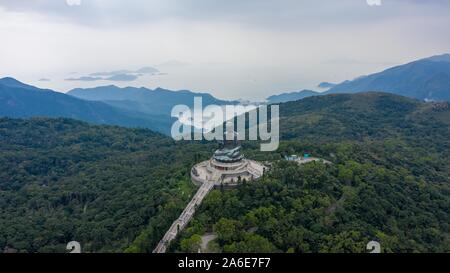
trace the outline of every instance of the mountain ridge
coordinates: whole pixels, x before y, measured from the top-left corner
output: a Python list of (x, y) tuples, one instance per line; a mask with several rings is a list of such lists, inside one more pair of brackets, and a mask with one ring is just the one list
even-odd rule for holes
[(29, 85), (23, 83), (12, 78), (4, 78), (0, 80), (0, 116), (17, 118), (26, 117), (50, 117), (54, 118), (61, 117), (73, 118), (97, 124), (102, 124), (119, 125), (129, 127), (144, 127), (168, 134), (170, 126), (172, 122), (171, 118), (167, 116), (157, 115), (150, 116), (134, 111), (117, 108), (102, 102), (89, 101), (80, 99), (66, 94), (46, 89), (42, 89)]
[(202, 92), (195, 92), (188, 90), (181, 90), (175, 91), (166, 89), (159, 87), (153, 90), (145, 87), (127, 87), (121, 88), (114, 85), (110, 85), (106, 86), (101, 86), (93, 88), (78, 88), (70, 90), (67, 94), (76, 97), (87, 100), (102, 101), (111, 105), (129, 110), (138, 108), (141, 111), (146, 113), (155, 114), (155, 113), (170, 116), (172, 108), (176, 105), (182, 104), (192, 108), (194, 101), (194, 97), (201, 97), (202, 99), (203, 106), (214, 104), (217, 105), (234, 104), (238, 104), (238, 101), (229, 101), (218, 99), (208, 93)]
[(320, 95), (322, 93), (313, 90), (309, 90), (305, 89), (305, 90), (283, 93), (276, 95), (269, 96), (266, 100), (270, 104), (278, 103), (282, 103), (290, 101), (294, 101), (302, 99), (307, 97)]
[(377, 73), (359, 77), (353, 80), (343, 82), (327, 90), (324, 94), (341, 93), (352, 93), (374, 91), (387, 92), (423, 100), (450, 100), (450, 54), (442, 54), (414, 61), (401, 65), (389, 68)]
[(367, 75), (362, 75), (350, 80), (346, 80), (337, 84), (322, 82), (318, 87), (326, 87), (324, 92), (309, 93), (296, 92), (279, 94), (268, 97), (267, 101), (282, 102), (293, 101), (316, 95), (323, 95), (341, 93), (380, 92), (385, 92), (426, 101), (450, 101), (450, 54), (441, 54), (417, 60), (385, 69), (381, 71)]

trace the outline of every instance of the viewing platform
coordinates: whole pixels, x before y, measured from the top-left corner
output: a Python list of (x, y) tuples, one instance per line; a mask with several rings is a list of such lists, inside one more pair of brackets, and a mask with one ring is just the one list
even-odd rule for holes
[(236, 186), (241, 182), (249, 182), (254, 181), (262, 177), (266, 169), (264, 165), (256, 161), (247, 159), (243, 159), (239, 162), (235, 163), (221, 163), (211, 158), (210, 160), (202, 162), (194, 166), (191, 171), (191, 176), (193, 183), (199, 186), (205, 183), (213, 183), (215, 187), (224, 186)]

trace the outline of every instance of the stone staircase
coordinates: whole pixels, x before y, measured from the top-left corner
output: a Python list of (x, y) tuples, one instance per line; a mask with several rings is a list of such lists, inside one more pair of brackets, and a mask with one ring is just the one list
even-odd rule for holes
[(207, 195), (214, 187), (214, 182), (205, 182), (198, 190), (197, 192), (188, 204), (182, 213), (177, 220), (175, 220), (171, 226), (157, 246), (153, 251), (153, 253), (165, 253), (170, 242), (175, 239), (179, 232), (184, 229), (189, 222), (192, 218), (196, 210)]

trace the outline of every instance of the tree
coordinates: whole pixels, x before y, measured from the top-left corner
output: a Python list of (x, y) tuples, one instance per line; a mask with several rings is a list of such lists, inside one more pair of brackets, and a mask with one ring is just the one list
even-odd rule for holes
[(191, 238), (183, 239), (182, 239), (180, 244), (181, 250), (182, 252), (189, 253), (197, 253), (201, 247), (202, 239), (200, 235), (196, 234), (195, 234), (190, 237)]
[(238, 228), (241, 224), (239, 222), (234, 220), (223, 218), (221, 218), (214, 226), (214, 232), (218, 234), (218, 239), (224, 243), (232, 241), (234, 239), (238, 238)]

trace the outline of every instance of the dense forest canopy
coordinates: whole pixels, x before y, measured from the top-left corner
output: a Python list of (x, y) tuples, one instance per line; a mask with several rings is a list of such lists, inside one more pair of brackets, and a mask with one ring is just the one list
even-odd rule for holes
[[(260, 152), (258, 143), (243, 142), (245, 156), (273, 164), (270, 172), (258, 182), (245, 183), (234, 189), (216, 189), (209, 194), (188, 227), (170, 247), (171, 251), (197, 252), (203, 234), (212, 232), (219, 237), (210, 243), (210, 250), (226, 252), (363, 252), (368, 241), (377, 239), (385, 252), (425, 252), (450, 251), (450, 112), (448, 103), (426, 103), (382, 93), (350, 94), (313, 97), (280, 105), (282, 142), (278, 151), (270, 153)], [(0, 119), (0, 249), (12, 248), (22, 252), (64, 252), (66, 243), (72, 240), (80, 241), (85, 252), (151, 252), (166, 230), (188, 202), (195, 189), (189, 178), (189, 170), (195, 162), (207, 159), (215, 148), (213, 143), (176, 142), (165, 136), (142, 129), (129, 129), (111, 126), (96, 126), (72, 120), (35, 118), (26, 120)], [(282, 159), (286, 155), (307, 153), (329, 160), (334, 164), (311, 163), (302, 166)]]
[(6, 247), (25, 252), (64, 252), (66, 244), (72, 240), (80, 241), (84, 252), (119, 252), (124, 250), (150, 221), (155, 222), (157, 227), (154, 236), (160, 238), (171, 221), (181, 211), (195, 189), (189, 179), (190, 166), (197, 160), (210, 154), (206, 145), (182, 145), (162, 135), (147, 130), (105, 126), (95, 126), (69, 119), (48, 119), (39, 118), (30, 120), (0, 119), (0, 250)]
[[(172, 247), (172, 251), (190, 251), (199, 249), (195, 236), (213, 232), (219, 237), (211, 243), (210, 251), (240, 252), (364, 252), (367, 241), (376, 240), (380, 242), (384, 252), (450, 252), (450, 112), (449, 103), (426, 103), (385, 93), (365, 93), (353, 95), (345, 94), (309, 98), (281, 105), (281, 134), (283, 141), (276, 154), (267, 154), (256, 152), (257, 145), (247, 144), (247, 154), (260, 160), (270, 160), (275, 163), (270, 173), (260, 181), (251, 185), (247, 184), (233, 190), (217, 190), (208, 196), (190, 226)], [(330, 160), (333, 164), (312, 163), (302, 166), (281, 160), (283, 155), (302, 154), (306, 152)]]

